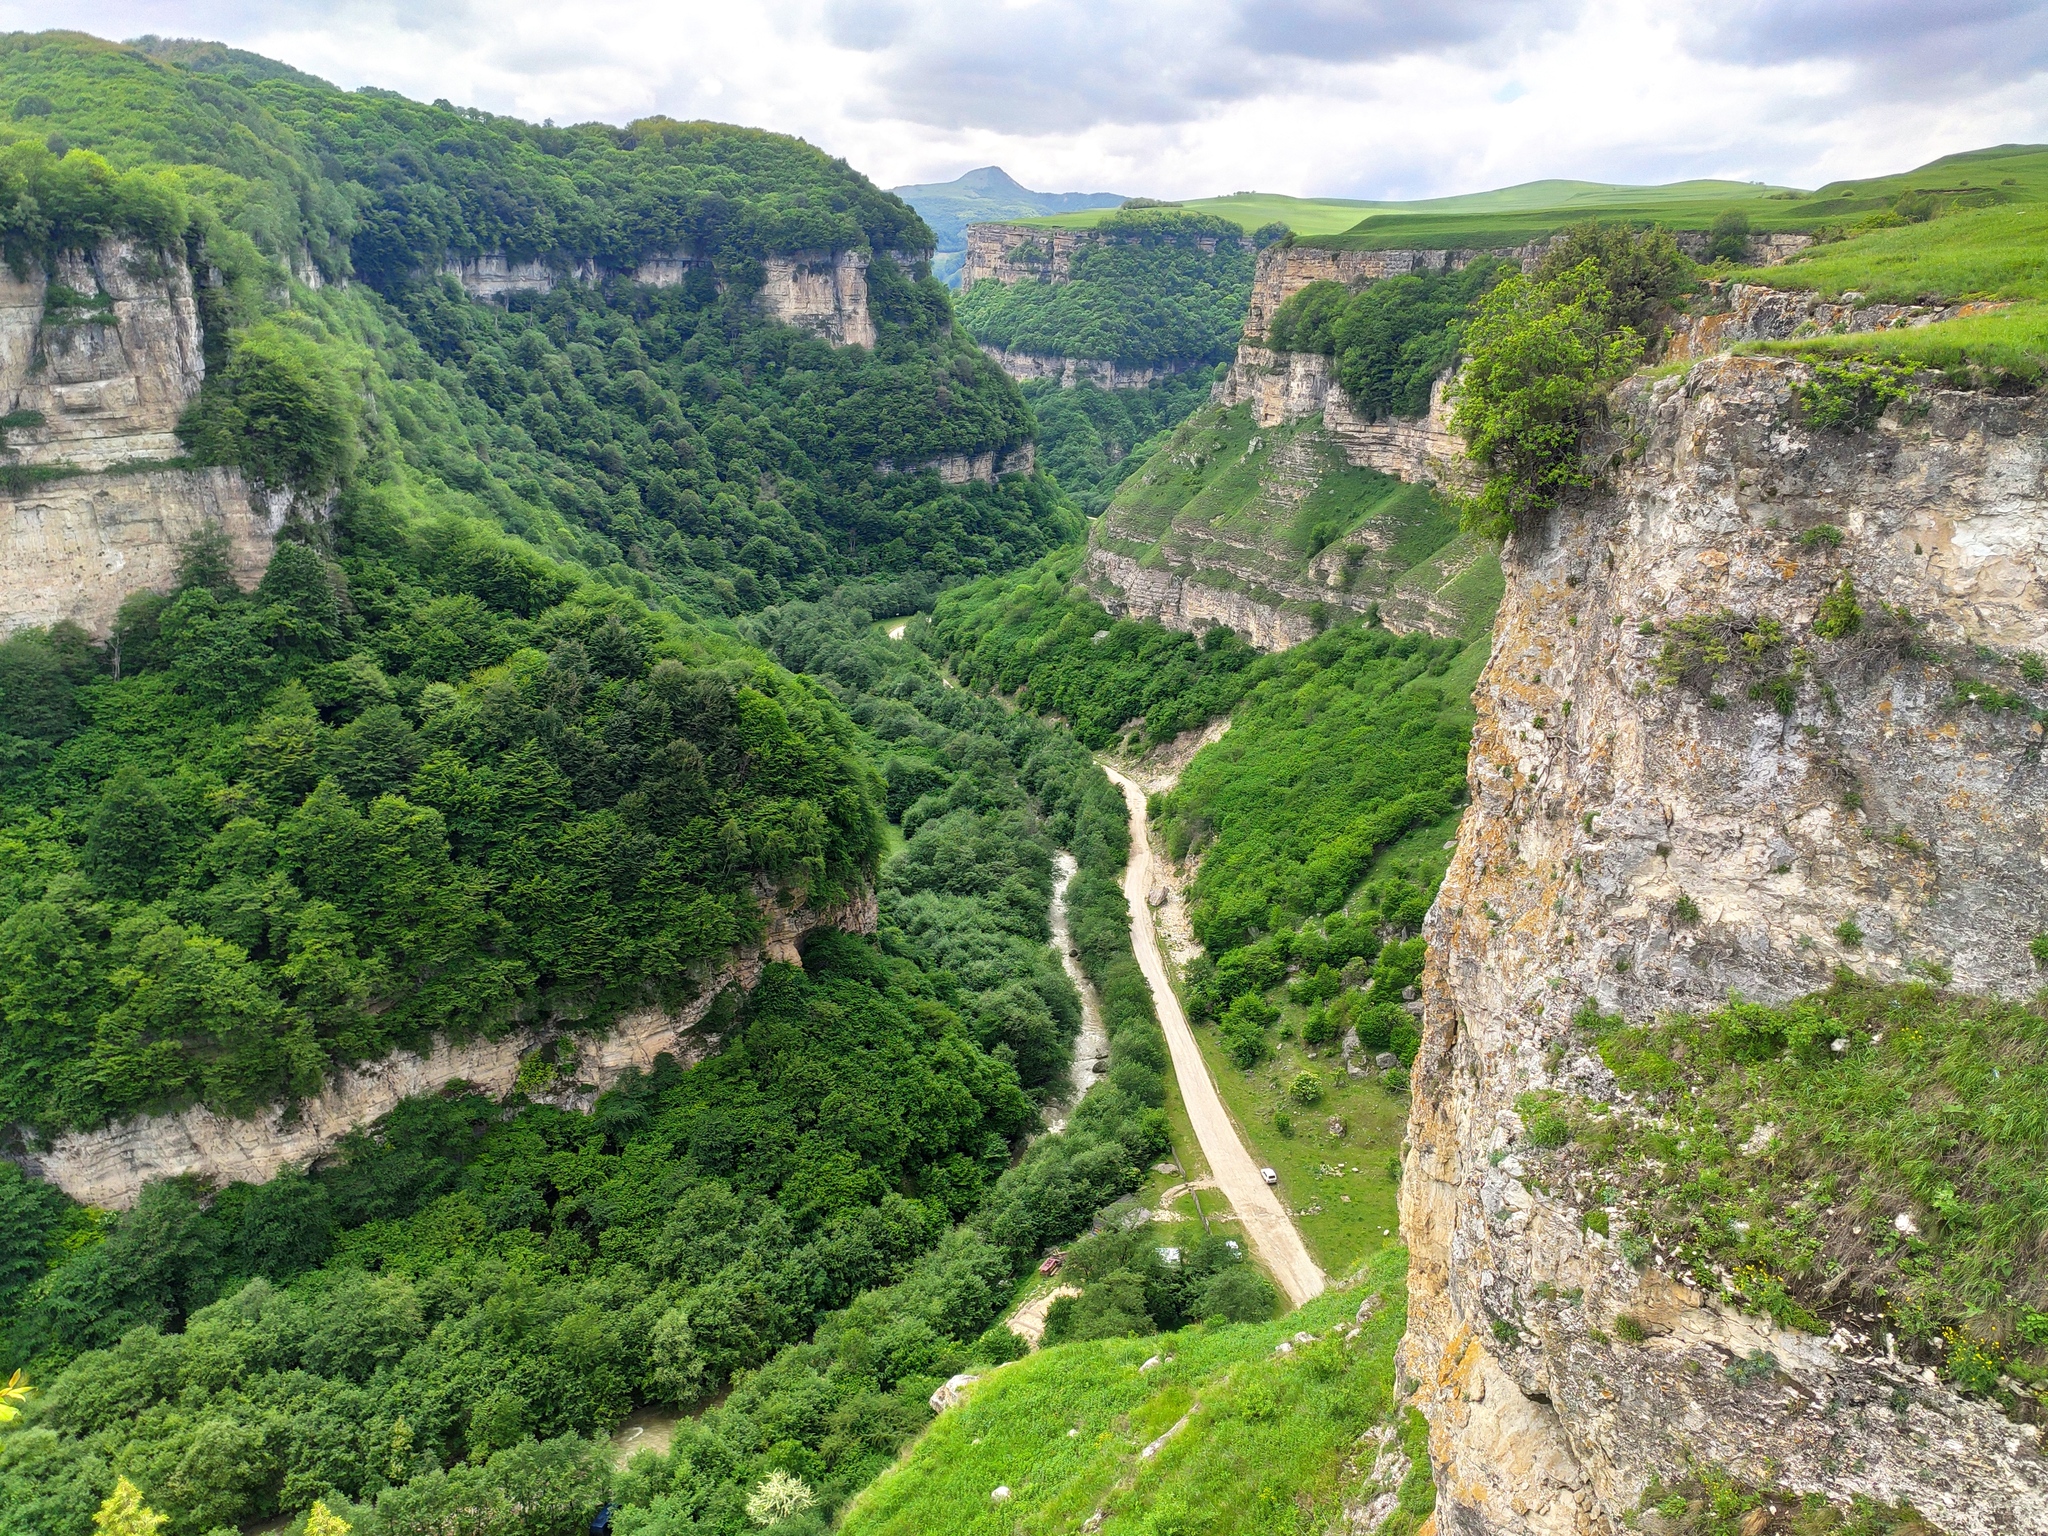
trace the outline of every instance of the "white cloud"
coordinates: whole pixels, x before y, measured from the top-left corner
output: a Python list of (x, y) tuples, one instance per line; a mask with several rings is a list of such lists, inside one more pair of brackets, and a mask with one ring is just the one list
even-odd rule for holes
[[(415, 0), (71, 0), (65, 23), (107, 36), (204, 36), (267, 54), (351, 88), (368, 84), (537, 119), (625, 121), (647, 113), (715, 117), (799, 134), (847, 158), (884, 184), (945, 179), (975, 165), (999, 163), (1029, 186), (1187, 196), (1243, 188), (1367, 197), (1435, 195), (1552, 176), (1643, 182), (1715, 174), (1803, 184), (1908, 167), (1943, 153), (1999, 142), (2048, 140), (2048, 0), (1749, 0), (1689, 13), (1639, 0), (1177, 0), (691, 0), (662, 9), (620, 0)], [(47, 25), (45, 7), (0, 0), (0, 26)]]

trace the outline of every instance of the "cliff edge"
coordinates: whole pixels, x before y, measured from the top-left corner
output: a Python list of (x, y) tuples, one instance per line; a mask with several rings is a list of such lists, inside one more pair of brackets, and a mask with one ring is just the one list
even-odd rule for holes
[[(1941, 390), (1859, 432), (1813, 429), (1794, 405), (1801, 363), (1724, 355), (1618, 391), (1602, 491), (1511, 543), (1492, 659), (1476, 693), (1468, 808), (1453, 863), (1430, 919), (1426, 1009), (1400, 1203), (1413, 1259), (1404, 1370), (1431, 1422), (1445, 1536), (1619, 1533), (1653, 1475), (1674, 1481), (1701, 1467), (1831, 1500), (1907, 1501), (1950, 1536), (2048, 1532), (2048, 1470), (2037, 1425), (2018, 1423), (1867, 1333), (1793, 1331), (1738, 1308), (1660, 1255), (1621, 1252), (1628, 1210), (1589, 1225), (1589, 1189), (1558, 1174), (1516, 1107), (1524, 1093), (1560, 1090), (1615, 1116), (1635, 1110), (1571, 1016), (1584, 1000), (1629, 1019), (1814, 993), (1844, 964), (1877, 981), (1950, 974), (1957, 989), (2020, 998), (2040, 985), (2027, 943), (2048, 914), (2048, 774), (2042, 770), (2039, 672), (1998, 659), (2048, 650), (2048, 402)], [(1853, 590), (1866, 618), (1854, 633), (1828, 639), (1822, 603)], [(1727, 659), (1685, 666), (1687, 637), (1722, 640)], [(1992, 675), (2011, 709), (1979, 703)]]
[(802, 939), (822, 927), (871, 934), (877, 925), (877, 898), (871, 890), (844, 906), (822, 910), (779, 902), (765, 885), (758, 893), (764, 920), (762, 936), (697, 977), (693, 998), (673, 1012), (654, 1006), (628, 1013), (603, 1032), (573, 1036), (559, 1025), (532, 1026), (492, 1039), (434, 1040), (424, 1052), (402, 1051), (341, 1070), (310, 1100), (276, 1104), (259, 1114), (241, 1119), (195, 1106), (174, 1115), (145, 1116), (92, 1131), (66, 1132), (51, 1145), (20, 1158), (26, 1169), (56, 1185), (76, 1201), (105, 1209), (131, 1207), (148, 1181), (191, 1175), (216, 1183), (266, 1181), (288, 1165), (304, 1167), (337, 1145), (349, 1132), (378, 1120), (404, 1099), (461, 1084), (497, 1097), (511, 1093), (528, 1058), (541, 1047), (554, 1047), (553, 1070), (531, 1096), (582, 1110), (629, 1069), (648, 1070), (662, 1053), (689, 1067), (706, 1058), (720, 1044), (712, 1031), (698, 1031), (720, 995), (733, 988), (752, 990), (768, 963), (799, 964)]

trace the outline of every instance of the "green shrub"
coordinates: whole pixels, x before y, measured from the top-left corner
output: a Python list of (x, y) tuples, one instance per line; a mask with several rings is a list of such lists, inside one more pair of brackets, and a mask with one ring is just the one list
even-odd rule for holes
[(1822, 600), (1813, 625), (1815, 632), (1823, 639), (1839, 641), (1853, 634), (1862, 626), (1864, 615), (1858, 603), (1852, 579), (1846, 572)]
[(1295, 1076), (1288, 1085), (1288, 1095), (1295, 1103), (1305, 1106), (1311, 1106), (1320, 1102), (1324, 1092), (1321, 1076), (1311, 1069), (1304, 1069)]
[(1831, 549), (1840, 547), (1846, 537), (1840, 527), (1823, 522), (1802, 532), (1798, 541), (1802, 548), (1810, 549), (1824, 546)]
[(1836, 938), (1845, 948), (1855, 949), (1861, 946), (1866, 935), (1853, 918), (1844, 918), (1833, 931)]
[(2029, 942), (2028, 949), (2030, 956), (2038, 968), (2048, 968), (2048, 933), (2038, 934)]
[(1731, 208), (1718, 216), (1711, 228), (1707, 256), (1708, 260), (1737, 262), (1746, 257), (1751, 226), (1747, 213), (1740, 208)]
[(1521, 1094), (1516, 1100), (1516, 1111), (1522, 1120), (1525, 1133), (1532, 1145), (1541, 1148), (1560, 1147), (1572, 1138), (1571, 1124), (1563, 1109), (1563, 1096), (1551, 1089)]
[(1681, 926), (1696, 926), (1702, 919), (1702, 913), (1698, 905), (1689, 895), (1681, 894), (1673, 905), (1673, 920)]
[(1648, 1331), (1638, 1319), (1628, 1313), (1618, 1314), (1614, 1321), (1614, 1335), (1625, 1342), (1639, 1344), (1648, 1338)]
[(1818, 428), (1842, 431), (1860, 431), (1875, 423), (1891, 403), (1912, 399), (1915, 369), (1890, 363), (1857, 361), (1845, 362), (1815, 362), (1811, 379), (1793, 384), (1793, 394), (1807, 423)]

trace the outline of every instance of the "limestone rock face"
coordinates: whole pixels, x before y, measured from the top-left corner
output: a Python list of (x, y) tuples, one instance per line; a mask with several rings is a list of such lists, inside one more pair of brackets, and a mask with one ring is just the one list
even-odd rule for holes
[[(2039, 984), (2025, 945), (2048, 910), (2048, 777), (2039, 766), (2042, 730), (2022, 713), (1956, 705), (1979, 643), (2005, 653), (2048, 648), (2048, 403), (1949, 391), (1858, 434), (1808, 429), (1794, 407), (1795, 361), (1721, 356), (1617, 393), (1605, 490), (1512, 544), (1492, 659), (1477, 691), (1468, 808), (1454, 860), (1430, 919), (1426, 1009), (1400, 1201), (1412, 1257), (1403, 1369), (1431, 1421), (1441, 1530), (1460, 1535), (1618, 1533), (1651, 1474), (1681, 1476), (1688, 1459), (1804, 1492), (1909, 1501), (1950, 1536), (2048, 1532), (2048, 1469), (2036, 1433), (1841, 1334), (1825, 1342), (1740, 1314), (1654, 1267), (1640, 1274), (1567, 1203), (1524, 1178), (1516, 1095), (1548, 1086), (1612, 1098), (1604, 1066), (1571, 1046), (1566, 1014), (1580, 997), (1632, 1018), (1723, 1003), (1730, 989), (1767, 1002), (1822, 988), (1845, 953), (1833, 930), (1848, 915), (1866, 932), (1856, 969), (1891, 981), (1917, 959), (1951, 964), (1958, 987), (2021, 996)], [(1638, 628), (1721, 614), (1774, 618), (1814, 659), (1789, 716), (1733, 690), (1720, 708), (1690, 684), (1662, 685), (1656, 663), (1666, 638)], [(1863, 631), (1839, 642), (1814, 635), (1818, 604), (1847, 575), (1867, 612)], [(1949, 660), (1916, 661), (1877, 602), (1906, 607)], [(1744, 1386), (1724, 1368), (1757, 1348), (1776, 1355), (1781, 1379)], [(1621, 1311), (1649, 1324), (1645, 1344), (1607, 1342)], [(1701, 909), (1695, 927), (1671, 921), (1681, 892)], [(2044, 693), (2002, 668), (1996, 680), (2042, 704)], [(1493, 1322), (1519, 1318), (1520, 1344), (1500, 1343)]]
[[(8, 413), (34, 411), (44, 416), (44, 425), (8, 429), (9, 462), (98, 470), (127, 460), (173, 458), (182, 453), (174, 428), (205, 374), (199, 320), (189, 271), (181, 259), (126, 242), (109, 240), (90, 252), (66, 253), (57, 260), (54, 279), (33, 267), (22, 280), (0, 267), (0, 393)], [(67, 302), (49, 303), (53, 286)]]
[(1109, 360), (1037, 354), (984, 346), (983, 352), (1014, 380), (1056, 379), (1065, 390), (1087, 382), (1104, 389), (1144, 389), (1163, 379), (1200, 365), (1186, 362), (1155, 365), (1132, 365)]
[(1367, 420), (1333, 377), (1330, 358), (1316, 353), (1275, 352), (1248, 342), (1240, 345), (1233, 367), (1215, 387), (1213, 401), (1227, 407), (1250, 401), (1258, 426), (1273, 427), (1320, 414), (1326, 435), (1342, 449), (1347, 462), (1411, 481), (1463, 486), (1472, 478), (1462, 441), (1451, 432), (1445, 391), (1448, 379), (1439, 379), (1432, 388), (1429, 412), (1423, 417)]
[(800, 941), (813, 930), (834, 925), (848, 932), (873, 933), (877, 922), (876, 896), (870, 891), (845, 907), (821, 911), (778, 904), (764, 891), (765, 930), (759, 944), (736, 951), (700, 977), (695, 997), (674, 1013), (647, 1007), (624, 1016), (602, 1037), (569, 1037), (553, 1025), (521, 1029), (496, 1040), (434, 1041), (425, 1053), (403, 1051), (338, 1072), (316, 1098), (239, 1119), (196, 1107), (175, 1115), (142, 1117), (95, 1131), (64, 1133), (52, 1146), (22, 1159), (25, 1166), (79, 1201), (103, 1208), (127, 1208), (150, 1180), (191, 1174), (216, 1182), (267, 1180), (288, 1165), (304, 1167), (332, 1149), (351, 1130), (372, 1123), (405, 1099), (464, 1082), (493, 1097), (510, 1093), (525, 1057), (551, 1040), (575, 1046), (575, 1058), (542, 1099), (583, 1110), (629, 1067), (647, 1070), (663, 1052), (690, 1067), (714, 1051), (718, 1041), (695, 1031), (719, 995), (732, 986), (751, 991), (767, 962), (798, 964)]
[(168, 588), (174, 578), (180, 547), (205, 527), (225, 531), (235, 576), (247, 587), (261, 578), (287, 507), (283, 500), (253, 494), (237, 471), (141, 468), (183, 454), (174, 430), (205, 376), (200, 323), (190, 274), (182, 258), (117, 240), (58, 258), (53, 278), (36, 269), (20, 280), (0, 268), (0, 401), (5, 413), (37, 413), (42, 424), (7, 428), (4, 463), (61, 472), (19, 491), (0, 491), (0, 633), (69, 620), (97, 635), (106, 634), (122, 601), (135, 590)]
[(232, 573), (246, 591), (261, 579), (288, 508), (285, 499), (252, 495), (237, 470), (216, 469), (82, 475), (45, 483), (15, 494), (0, 494), (0, 632), (70, 620), (100, 638), (108, 633), (122, 601), (137, 590), (167, 590), (174, 582), (181, 548), (206, 527), (227, 532)]
[(1035, 467), (1035, 444), (1028, 442), (1013, 448), (944, 455), (934, 459), (906, 465), (897, 465), (889, 460), (881, 460), (876, 466), (877, 472), (887, 475), (917, 474), (927, 469), (935, 470), (943, 484), (954, 485), (971, 483), (994, 484), (999, 477), (1011, 474), (1031, 474)]
[(844, 251), (802, 253), (764, 258), (764, 276), (759, 301), (764, 311), (779, 322), (810, 331), (838, 345), (874, 346), (876, 331), (868, 310), (867, 257), (860, 252)]
[(1664, 358), (1667, 362), (1692, 361), (1746, 341), (1772, 340), (1837, 332), (1857, 332), (1915, 327), (1999, 308), (1997, 304), (1920, 305), (1870, 304), (1851, 294), (1832, 302), (1809, 290), (1780, 290), (1751, 284), (1709, 283), (1707, 297), (1673, 327), (1665, 343)]

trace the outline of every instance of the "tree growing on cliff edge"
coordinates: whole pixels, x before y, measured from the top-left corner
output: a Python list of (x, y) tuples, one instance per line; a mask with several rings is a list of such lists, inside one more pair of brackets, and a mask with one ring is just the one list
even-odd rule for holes
[(1566, 492), (1592, 483), (1579, 449), (1583, 433), (1599, 416), (1609, 387), (1642, 360), (1645, 335), (1689, 283), (1689, 264), (1666, 231), (1585, 225), (1569, 232), (1532, 276), (1511, 274), (1486, 293), (1465, 332), (1469, 358), (1453, 390), (1453, 427), (1467, 442), (1467, 453), (1485, 472), (1485, 484), (1465, 508), (1466, 527), (1483, 536), (1500, 539), (1552, 509)]
[(1596, 417), (1607, 386), (1633, 368), (1642, 355), (1642, 339), (1629, 327), (1607, 328), (1607, 295), (1596, 264), (1590, 259), (1551, 280), (1509, 276), (1487, 295), (1466, 334), (1471, 356), (1454, 387), (1453, 429), (1466, 439), (1468, 455), (1485, 470), (1484, 486), (1463, 510), (1468, 530), (1499, 540), (1551, 510), (1566, 491), (1591, 484), (1579, 450), (1582, 433)]

